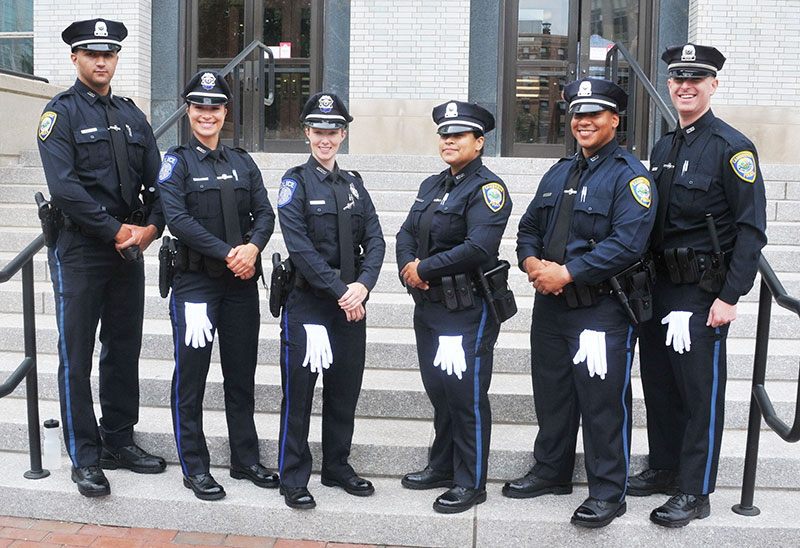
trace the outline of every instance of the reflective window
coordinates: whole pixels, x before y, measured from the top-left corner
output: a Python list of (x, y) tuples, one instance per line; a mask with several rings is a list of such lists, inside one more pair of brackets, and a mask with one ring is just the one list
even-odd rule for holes
[(0, 68), (29, 74), (33, 74), (33, 0), (0, 0)]

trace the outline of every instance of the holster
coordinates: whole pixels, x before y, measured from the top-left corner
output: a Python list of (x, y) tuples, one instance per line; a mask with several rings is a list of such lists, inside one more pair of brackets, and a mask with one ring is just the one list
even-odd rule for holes
[(514, 295), (508, 284), (508, 275), (510, 267), (510, 262), (501, 259), (496, 266), (485, 273), (479, 272), (479, 287), (482, 287), (488, 305), (498, 323), (504, 322), (515, 315), (518, 310)]
[(173, 281), (175, 269), (176, 255), (177, 255), (176, 240), (165, 235), (162, 240), (162, 244), (159, 250), (159, 290), (162, 298), (167, 298)]
[(63, 226), (63, 217), (60, 211), (56, 208), (47, 200), (46, 200), (41, 192), (36, 192), (34, 197), (37, 205), (38, 212), (38, 216), (40, 220), (44, 237), (44, 242), (47, 247), (54, 248), (56, 244), (60, 228)]
[(280, 254), (276, 252), (272, 256), (272, 264), (273, 268), (270, 280), (269, 295), (269, 309), (272, 316), (277, 318), (280, 317), (281, 309), (285, 304), (289, 293), (295, 286), (296, 272), (290, 257), (282, 261)]
[(642, 323), (651, 319), (653, 314), (653, 289), (655, 281), (655, 264), (650, 254), (616, 276), (625, 295), (629, 307), (635, 317), (636, 323)]

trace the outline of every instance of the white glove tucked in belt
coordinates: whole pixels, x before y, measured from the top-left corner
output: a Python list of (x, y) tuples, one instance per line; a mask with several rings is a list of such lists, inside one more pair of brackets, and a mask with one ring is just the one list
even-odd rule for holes
[(576, 364), (586, 361), (589, 375), (592, 378), (596, 374), (604, 381), (607, 371), (607, 362), (605, 332), (589, 330), (583, 330), (580, 335), (579, 340), (579, 348), (573, 359), (573, 363)]
[(186, 329), (185, 338), (185, 345), (195, 348), (201, 347), (205, 347), (206, 342), (212, 342), (213, 338), (212, 331), (213, 327), (207, 316), (207, 303), (195, 303), (185, 302), (185, 325)]
[(691, 341), (689, 325), (689, 320), (693, 313), (686, 311), (672, 311), (661, 320), (662, 325), (668, 324), (665, 345), (668, 346), (672, 345), (675, 352), (682, 354), (684, 351), (689, 352), (691, 347)]
[(331, 347), (327, 331), (325, 326), (316, 324), (303, 324), (306, 334), (307, 343), (306, 348), (306, 352), (302, 366), (304, 367), (310, 364), (310, 369), (312, 373), (322, 373), (323, 369), (329, 368), (333, 360)]
[(462, 373), (466, 371), (466, 366), (465, 355), (462, 344), (463, 336), (439, 336), (439, 344), (433, 365), (438, 366), (449, 375), (455, 374), (460, 381), (462, 378)]

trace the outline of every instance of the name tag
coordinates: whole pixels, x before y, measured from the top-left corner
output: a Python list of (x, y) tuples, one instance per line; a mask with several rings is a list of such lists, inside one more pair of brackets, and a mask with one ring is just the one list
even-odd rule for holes
[(309, 205), (323, 205), (327, 202), (324, 200), (310, 200), (309, 203)]
[(197, 178), (193, 178), (193, 181), (197, 182), (204, 181), (208, 181), (209, 179), (209, 177), (201, 177)]
[(96, 132), (99, 129), (95, 127), (91, 128), (82, 129), (80, 134), (87, 134)]

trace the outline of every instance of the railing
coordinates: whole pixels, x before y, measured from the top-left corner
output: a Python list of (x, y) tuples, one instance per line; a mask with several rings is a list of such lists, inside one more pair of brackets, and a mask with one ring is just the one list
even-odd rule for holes
[[(275, 68), (274, 55), (271, 49), (258, 40), (254, 40), (223, 68), (218, 72), (224, 77), (233, 72), (233, 83), (232, 90), (233, 94), (234, 146), (239, 146), (240, 136), (240, 113), (243, 107), (241, 99), (241, 77), (239, 67), (253, 51), (258, 50), (257, 71), (254, 75), (245, 75), (245, 88), (252, 89), (258, 98), (264, 97), (264, 76), (266, 70), (267, 76), (267, 97), (257, 102), (258, 133), (254, 144), (255, 150), (264, 151), (264, 140), (265, 118), (264, 107), (272, 105), (275, 98)], [(186, 105), (182, 105), (154, 131), (156, 139), (162, 136), (166, 131), (186, 114)], [(270, 58), (266, 67), (263, 52)]]
[(793, 426), (789, 427), (777, 415), (765, 387), (765, 381), (770, 325), (770, 317), (773, 297), (778, 304), (800, 316), (800, 299), (789, 296), (767, 261), (762, 255), (759, 262), (759, 270), (761, 278), (753, 376), (742, 490), (740, 503), (732, 507), (733, 512), (747, 516), (754, 516), (760, 513), (759, 508), (753, 505), (761, 422), (762, 415), (767, 425), (785, 441), (792, 443), (800, 441), (800, 378), (798, 382)]
[(0, 283), (6, 282), (21, 269), (22, 273), (23, 315), (25, 356), (18, 367), (0, 387), (0, 399), (13, 392), (22, 381), (26, 379), (26, 392), (30, 461), (31, 469), (23, 475), (29, 479), (39, 479), (49, 476), (49, 471), (42, 469), (42, 461), (39, 424), (37, 369), (37, 363), (34, 294), (33, 257), (44, 245), (44, 235), (39, 235), (0, 272)]
[(626, 113), (628, 118), (627, 125), (629, 133), (627, 141), (627, 150), (632, 151), (636, 141), (634, 135), (636, 124), (636, 93), (634, 93), (636, 80), (640, 83), (647, 94), (653, 102), (661, 115), (665, 120), (672, 131), (677, 125), (677, 121), (671, 110), (652, 84), (636, 61), (621, 42), (617, 42), (607, 51), (605, 65), (605, 78), (613, 82), (617, 82), (619, 71), (619, 57), (622, 56), (628, 64), (632, 74)]

